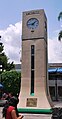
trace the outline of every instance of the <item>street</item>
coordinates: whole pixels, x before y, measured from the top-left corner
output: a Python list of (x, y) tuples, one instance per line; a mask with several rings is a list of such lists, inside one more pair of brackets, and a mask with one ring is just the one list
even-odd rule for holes
[[(51, 119), (51, 115), (45, 114), (22, 114), (24, 115), (23, 119), (34, 119), (32, 118), (37, 119)], [(54, 102), (54, 107), (62, 107), (62, 102)], [(0, 107), (0, 119), (4, 119), (6, 118), (2, 118), (2, 108), (4, 107)]]
[[(51, 119), (51, 116), (50, 115), (40, 114), (22, 114), (24, 115), (23, 119), (34, 119), (32, 118), (37, 119)], [(0, 107), (0, 119), (4, 119), (6, 118), (2, 118), (2, 107)]]

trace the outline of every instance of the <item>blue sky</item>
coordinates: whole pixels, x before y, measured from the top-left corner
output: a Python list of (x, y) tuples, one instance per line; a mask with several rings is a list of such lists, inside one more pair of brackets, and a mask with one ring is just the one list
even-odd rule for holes
[[(61, 30), (62, 26), (62, 22), (58, 22), (58, 18), (57, 20), (60, 11), (62, 11), (62, 0), (58, 1), (60, 0), (1, 0), (0, 3), (0, 34), (2, 37), (2, 41), (4, 45), (4, 49), (6, 53), (6, 54), (10, 59), (10, 61), (14, 61), (15, 63), (19, 63), (21, 55), (20, 51), (21, 49), (21, 43), (22, 27), (22, 12), (30, 10), (44, 9), (47, 17), (48, 35), (48, 61), (51, 62), (62, 62), (62, 43), (59, 43), (57, 39), (59, 31)], [(60, 55), (59, 53), (60, 47), (61, 49)], [(9, 45), (9, 49), (8, 47)], [(16, 51), (15, 49), (16, 47)]]
[[(53, 30), (57, 29), (59, 26), (59, 22), (58, 24), (57, 18), (59, 13), (62, 9), (62, 3), (61, 5), (62, 1), (60, 0), (61, 1), (57, 0), (8, 0), (10, 1), (6, 0), (1, 0), (0, 3), (1, 3), (0, 6), (1, 4), (0, 9), (0, 29), (3, 28), (3, 29), (9, 26), (9, 24), (14, 24), (19, 21), (22, 20), (22, 12), (27, 10), (38, 9), (44, 9), (46, 13), (48, 21), (48, 24), (49, 32), (53, 32)], [(53, 24), (53, 28), (52, 26)], [(51, 33), (50, 34), (51, 36)]]

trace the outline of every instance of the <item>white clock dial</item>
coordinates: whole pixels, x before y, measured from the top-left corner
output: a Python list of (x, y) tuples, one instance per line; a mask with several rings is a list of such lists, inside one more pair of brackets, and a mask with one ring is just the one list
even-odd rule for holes
[(27, 27), (30, 29), (36, 29), (38, 27), (39, 23), (38, 19), (34, 18), (32, 18), (28, 20), (27, 23)]

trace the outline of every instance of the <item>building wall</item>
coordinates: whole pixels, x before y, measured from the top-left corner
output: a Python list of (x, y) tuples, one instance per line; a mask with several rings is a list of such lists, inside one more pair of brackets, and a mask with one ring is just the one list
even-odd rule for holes
[[(51, 68), (51, 72), (49, 72), (49, 81), (48, 79), (49, 83), (48, 86), (49, 84), (49, 89), (52, 100), (56, 100), (57, 101), (62, 100), (62, 63), (50, 63), (48, 69), (50, 70)], [(54, 70), (53, 71), (53, 69), (54, 69)]]

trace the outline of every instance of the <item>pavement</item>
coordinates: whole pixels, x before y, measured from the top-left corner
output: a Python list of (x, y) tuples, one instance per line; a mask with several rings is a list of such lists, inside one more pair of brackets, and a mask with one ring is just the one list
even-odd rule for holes
[(54, 103), (54, 107), (62, 107), (62, 101), (59, 101), (55, 102), (54, 100), (53, 105)]
[(0, 107), (0, 119), (5, 119), (3, 118), (2, 117), (2, 107)]
[[(53, 115), (49, 114), (50, 115), (46, 114), (22, 114), (24, 115), (23, 119), (34, 119), (32, 118), (37, 119), (51, 119), (51, 116)], [(62, 102), (53, 102), (55, 108), (56, 107), (62, 107)], [(4, 107), (0, 107), (0, 119), (4, 119), (6, 118), (2, 118), (2, 108)]]

